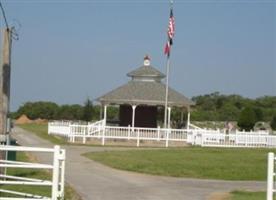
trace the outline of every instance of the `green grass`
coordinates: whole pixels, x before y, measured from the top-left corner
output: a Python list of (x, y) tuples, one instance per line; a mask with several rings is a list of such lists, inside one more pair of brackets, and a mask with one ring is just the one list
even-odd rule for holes
[[(254, 192), (238, 191), (233, 191), (230, 196), (230, 200), (262, 200), (266, 199), (266, 193), (264, 192)], [(276, 198), (274, 197), (273, 199), (275, 200)]]
[[(24, 177), (41, 179), (46, 180), (51, 180), (51, 175), (48, 171), (44, 170), (24, 169), (11, 168), (9, 169), (8, 170), (8, 175)], [(46, 196), (50, 196), (51, 194), (51, 189), (50, 187), (40, 186), (24, 186), (22, 185), (18, 186), (2, 185), (0, 188), (3, 189), (12, 190), (20, 192), (29, 193), (34, 193), (38, 195)], [(65, 200), (81, 200), (81, 199), (72, 188), (68, 185), (66, 185), (65, 190)], [(30, 161), (30, 159), (27, 155), (27, 154), (21, 152), (17, 152), (17, 160), (20, 161)], [(3, 197), (19, 197), (17, 196), (7, 196), (7, 194), (3, 193), (0, 192), (0, 196)]]
[(48, 128), (47, 124), (40, 124), (30, 123), (32, 124), (27, 124), (17, 125), (22, 128), (24, 128), (23, 129), (31, 132), (43, 139), (47, 140), (53, 143), (53, 144), (62, 145), (68, 144), (65, 138), (59, 137), (60, 136), (49, 135), (48, 132)]
[(209, 179), (234, 180), (259, 180), (264, 181), (266, 180), (267, 162), (267, 153), (273, 150), (271, 149), (244, 149), (210, 148), (188, 147), (184, 148), (176, 148), (157, 150), (141, 150), (119, 151), (94, 152), (84, 154), (84, 156), (114, 168), (131, 171), (144, 173), (148, 174), (168, 176), (179, 177), (185, 177)]

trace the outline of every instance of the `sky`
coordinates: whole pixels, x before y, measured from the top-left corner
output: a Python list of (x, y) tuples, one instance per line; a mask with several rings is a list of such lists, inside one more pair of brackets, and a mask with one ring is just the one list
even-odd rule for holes
[[(143, 65), (143, 58), (147, 53), (151, 58), (151, 64), (165, 74), (166, 68), (166, 57), (163, 51), (167, 37), (166, 33), (168, 24), (169, 12), (169, 0), (163, 0), (39, 0), (2, 0), (9, 24), (17, 26), (20, 39), (13, 42), (12, 55), (11, 95), (11, 110), (13, 111), (28, 101), (51, 101), (61, 104), (83, 104), (87, 98), (94, 99), (125, 83), (130, 80), (125, 74)], [(276, 0), (174, 0), (174, 10), (176, 29), (171, 55), (170, 78), (169, 85), (189, 98), (217, 91), (223, 94), (238, 94), (245, 97), (254, 98), (266, 95), (276, 96)], [(1, 16), (1, 28), (5, 27)], [(19, 29), (18, 21), (21, 25)]]

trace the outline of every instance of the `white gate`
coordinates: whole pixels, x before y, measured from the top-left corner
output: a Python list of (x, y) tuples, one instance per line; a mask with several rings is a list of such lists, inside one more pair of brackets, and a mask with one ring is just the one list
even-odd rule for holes
[(22, 198), (8, 197), (0, 197), (0, 200), (9, 200), (13, 199), (28, 200), (30, 199), (35, 200), (41, 199), (46, 200), (60, 200), (64, 199), (64, 183), (65, 161), (65, 150), (60, 148), (60, 146), (54, 146), (54, 148), (37, 148), (33, 147), (13, 146), (8, 146), (0, 145), (0, 151), (30, 152), (49, 153), (53, 154), (53, 162), (50, 164), (33, 163), (29, 162), (24, 162), (4, 160), (0, 160), (0, 168), (10, 168), (41, 169), (46, 169), (52, 172), (52, 180), (43, 180), (32, 178), (16, 176), (12, 176), (7, 174), (0, 174), (0, 185), (26, 185), (31, 187), (34, 186), (40, 186), (51, 187), (51, 196), (49, 197), (32, 194), (15, 191), (10, 190), (0, 189), (0, 192), (5, 193), (9, 195), (13, 195), (22, 196)]

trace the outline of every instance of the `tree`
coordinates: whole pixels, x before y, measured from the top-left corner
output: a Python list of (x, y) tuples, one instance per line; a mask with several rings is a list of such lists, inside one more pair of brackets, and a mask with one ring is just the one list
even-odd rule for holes
[(260, 108), (256, 107), (258, 108), (254, 108), (254, 111), (256, 116), (256, 120), (259, 121), (263, 121), (263, 112)]
[(82, 120), (87, 121), (87, 122), (92, 120), (93, 116), (93, 108), (92, 101), (88, 98), (85, 102), (85, 104), (83, 108), (83, 111)]
[(57, 113), (56, 118), (56, 119), (65, 120), (80, 120), (82, 116), (82, 106), (78, 105), (74, 104), (76, 105), (64, 105), (60, 106), (60, 107)]
[(17, 112), (17, 116), (19, 116), (23, 114), (27, 115), (30, 119), (35, 119), (39, 118), (44, 119), (54, 119), (58, 110), (59, 107), (56, 103), (43, 101), (40, 101), (36, 102), (28, 102), (21, 106), (20, 107)]
[(248, 107), (244, 108), (240, 114), (238, 121), (238, 125), (240, 128), (245, 130), (248, 131), (252, 130), (254, 126), (257, 121), (255, 112), (254, 111), (251, 107)]
[(102, 109), (100, 105), (94, 105), (93, 108), (93, 115), (92, 120), (96, 120), (97, 121), (102, 119), (101, 113), (101, 109)]
[(235, 121), (238, 117), (240, 112), (238, 108), (234, 105), (230, 103), (226, 103), (228, 104), (224, 104), (218, 112), (219, 112), (219, 120), (222, 121)]
[(276, 130), (276, 115), (274, 115), (270, 123), (272, 129), (275, 130)]

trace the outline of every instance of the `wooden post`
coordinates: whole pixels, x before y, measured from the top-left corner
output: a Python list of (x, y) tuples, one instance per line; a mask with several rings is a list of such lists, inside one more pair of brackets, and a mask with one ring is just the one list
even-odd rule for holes
[[(0, 135), (6, 135), (7, 133), (7, 116), (9, 112), (9, 108), (10, 90), (10, 75), (11, 67), (10, 69), (11, 55), (11, 42), (12, 44), (11, 30), (7, 28), (8, 29), (4, 29), (3, 34), (3, 45), (2, 50), (3, 54), (2, 57), (2, 61), (0, 69)], [(5, 152), (0, 152), (0, 159), (5, 159)], [(2, 173), (3, 172), (1, 168), (0, 169), (0, 173)], [(1, 138), (6, 138), (4, 137), (0, 137)]]

